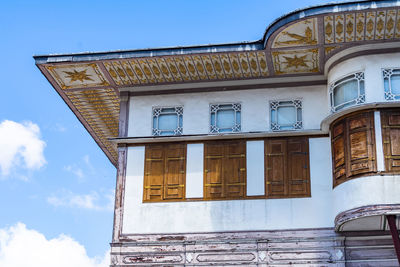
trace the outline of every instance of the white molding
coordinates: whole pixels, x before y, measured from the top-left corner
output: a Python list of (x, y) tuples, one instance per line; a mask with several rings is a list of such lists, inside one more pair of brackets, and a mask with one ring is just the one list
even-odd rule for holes
[(374, 114), (374, 121), (375, 135), (376, 153), (377, 171), (385, 171), (384, 157), (383, 148), (382, 129), (381, 128), (381, 120), (380, 111), (375, 111)]

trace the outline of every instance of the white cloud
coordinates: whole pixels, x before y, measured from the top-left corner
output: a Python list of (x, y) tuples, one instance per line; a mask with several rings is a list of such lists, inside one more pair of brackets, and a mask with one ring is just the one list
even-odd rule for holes
[(92, 192), (89, 194), (78, 195), (71, 192), (63, 191), (57, 195), (53, 194), (53, 195), (47, 198), (47, 202), (52, 205), (56, 207), (62, 207), (79, 208), (100, 211), (112, 211), (114, 206), (114, 195), (111, 193), (109, 193), (102, 195), (96, 192)]
[(69, 236), (61, 235), (56, 238), (48, 240), (43, 234), (35, 230), (27, 229), (24, 224), (20, 223), (8, 228), (0, 229), (0, 266), (11, 267), (68, 267), (72, 266), (77, 267), (108, 267), (110, 262), (109, 251), (103, 256), (91, 258), (87, 254), (84, 246), (83, 246)]
[(83, 170), (75, 165), (66, 165), (68, 166), (64, 166), (64, 170), (68, 171), (72, 173), (82, 180), (84, 176)]
[(41, 168), (46, 162), (43, 152), (46, 143), (40, 139), (40, 128), (35, 124), (31, 122), (18, 123), (13, 121), (5, 120), (0, 123), (0, 164), (1, 174), (5, 176), (9, 175), (11, 170), (16, 167), (21, 167), (32, 170)]
[(55, 124), (53, 129), (56, 131), (61, 132), (65, 132), (67, 130), (62, 124), (58, 123)]

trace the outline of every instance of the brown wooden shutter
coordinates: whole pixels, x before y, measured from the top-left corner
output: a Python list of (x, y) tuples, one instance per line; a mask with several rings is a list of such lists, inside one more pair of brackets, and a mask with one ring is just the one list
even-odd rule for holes
[(185, 159), (186, 149), (185, 145), (181, 144), (175, 144), (173, 145), (169, 145), (165, 147), (165, 161), (164, 184), (164, 199), (180, 199), (184, 198), (185, 188), (185, 177), (186, 161)]
[(333, 178), (333, 187), (357, 175), (376, 171), (375, 148), (374, 119), (374, 111), (363, 111), (352, 114), (333, 123), (331, 127), (332, 156)]
[(225, 157), (223, 165), (224, 197), (231, 198), (242, 198), (245, 196), (246, 180), (246, 143), (243, 141), (238, 141), (236, 142), (226, 143), (225, 148)]
[(382, 110), (381, 113), (382, 137), (383, 137), (383, 147), (385, 158), (385, 170), (388, 172), (396, 172), (400, 171), (400, 108), (395, 110)]
[(345, 121), (343, 120), (334, 125), (331, 132), (332, 144), (332, 161), (333, 177), (334, 181), (333, 182), (334, 186), (342, 182), (346, 179), (346, 172), (345, 149)]
[(287, 143), (287, 139), (270, 139), (265, 141), (265, 149), (266, 153), (265, 162), (266, 188), (267, 196), (273, 198), (285, 197), (288, 193), (287, 178), (287, 148), (286, 150)]
[(204, 153), (205, 157), (204, 162), (204, 195), (206, 199), (219, 199), (224, 196), (223, 187), (223, 160), (225, 156), (224, 142), (210, 142), (205, 144)]
[(171, 145), (167, 144), (153, 144), (151, 145), (146, 145), (145, 152), (144, 194), (142, 199), (145, 201), (149, 201), (176, 200), (185, 198), (185, 190), (186, 150), (186, 144), (175, 144)]
[(350, 177), (358, 174), (371, 172), (376, 170), (375, 157), (375, 148), (374, 144), (375, 142), (374, 129), (374, 118), (373, 111), (368, 112), (363, 112), (350, 117), (347, 120), (346, 126), (347, 134), (347, 142), (348, 168), (348, 172), (347, 176)]
[(245, 141), (218, 141), (216, 142), (209, 142), (205, 143), (204, 176), (204, 190), (206, 199), (242, 198), (245, 196), (246, 182), (246, 145)]
[(145, 166), (144, 171), (145, 169), (144, 178), (144, 194), (143, 199), (146, 201), (159, 201), (163, 199), (163, 191), (164, 169), (164, 147), (161, 145), (148, 145), (145, 149)]
[(292, 197), (298, 197), (309, 196), (310, 192), (310, 186), (309, 163), (309, 159), (308, 138), (302, 137), (297, 138), (289, 138), (287, 142), (288, 172), (288, 195)]

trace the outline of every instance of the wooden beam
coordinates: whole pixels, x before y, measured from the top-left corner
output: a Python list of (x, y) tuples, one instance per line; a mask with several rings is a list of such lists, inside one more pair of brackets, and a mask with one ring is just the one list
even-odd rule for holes
[(386, 217), (389, 225), (394, 245), (398, 260), (398, 261), (400, 265), (400, 240), (398, 231), (396, 225), (396, 215), (387, 215)]

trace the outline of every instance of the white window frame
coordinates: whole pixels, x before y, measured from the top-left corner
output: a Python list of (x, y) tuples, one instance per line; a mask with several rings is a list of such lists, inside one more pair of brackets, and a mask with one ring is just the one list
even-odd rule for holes
[[(331, 83), (329, 87), (329, 91), (331, 108), (331, 112), (333, 113), (339, 110), (346, 108), (350, 106), (357, 105), (364, 103), (365, 103), (365, 79), (364, 71), (359, 71), (361, 72), (356, 72), (345, 76)], [(358, 82), (358, 94), (357, 98), (348, 101), (340, 104), (339, 105), (335, 105), (334, 100), (334, 92), (336, 87), (344, 83), (351, 81), (352, 80), (357, 80)], [(362, 94), (361, 92), (361, 88), (364, 92)], [(350, 105), (352, 102), (354, 102), (354, 104)]]
[[(163, 131), (164, 132), (172, 132), (174, 133), (169, 135), (182, 135), (183, 133), (183, 106), (171, 106), (167, 107), (153, 107), (152, 110), (151, 125), (152, 123), (152, 135), (155, 136), (162, 136)], [(177, 127), (174, 129), (165, 130), (161, 130), (158, 128), (159, 118), (162, 115), (168, 115), (171, 114), (175, 114), (177, 117)], [(166, 111), (165, 110), (168, 109), (174, 109), (174, 112)], [(156, 117), (156, 125), (154, 125), (154, 120)]]
[[(395, 74), (400, 76), (400, 68), (383, 68), (382, 71), (383, 80), (384, 94), (385, 100), (389, 101), (393, 101), (400, 100), (400, 94), (395, 94), (392, 92), (391, 77)], [(389, 81), (388, 82), (388, 88), (385, 87), (385, 80)]]
[[(290, 100), (276, 100), (270, 101), (270, 126), (272, 131), (287, 131), (300, 130), (303, 128), (303, 124), (302, 117), (303, 117), (302, 110), (302, 100), (300, 99), (294, 99)], [(286, 124), (282, 125), (278, 123), (278, 108), (281, 107), (286, 107), (294, 107), (296, 119), (296, 122), (292, 124)], [(293, 128), (287, 129), (282, 129), (280, 128), (284, 126), (285, 127), (289, 127), (291, 126)], [(276, 111), (274, 116), (272, 111)], [(300, 109), (300, 118), (298, 112)]]
[[(210, 104), (210, 133), (214, 134), (223, 133), (230, 133), (241, 132), (241, 120), (242, 116), (241, 111), (241, 103), (237, 102), (233, 103), (216, 103)], [(223, 109), (227, 110), (232, 109), (234, 112), (234, 120), (235, 118), (234, 124), (232, 128), (227, 128), (221, 129), (217, 127), (218, 121), (218, 111), (221, 110), (225, 110)], [(214, 124), (212, 121), (212, 117), (213, 113), (215, 117)], [(221, 132), (221, 130), (228, 130), (230, 129), (232, 131), (225, 131)], [(238, 117), (238, 113), (240, 113), (240, 116), (238, 120)], [(225, 108), (226, 106), (230, 106), (230, 108)]]

